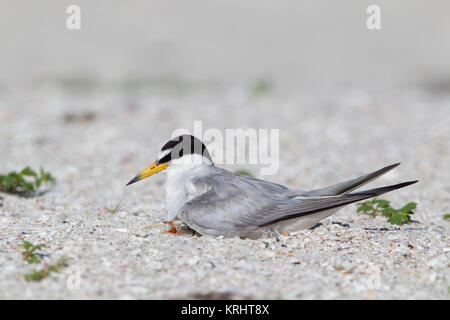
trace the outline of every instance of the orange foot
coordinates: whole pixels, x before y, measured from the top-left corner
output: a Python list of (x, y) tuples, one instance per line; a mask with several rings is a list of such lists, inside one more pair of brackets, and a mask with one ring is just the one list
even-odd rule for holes
[(172, 228), (170, 229), (161, 233), (166, 234), (168, 234), (176, 236), (183, 236), (183, 235), (177, 228), (174, 224), (173, 222), (167, 221), (162, 222), (170, 226)]

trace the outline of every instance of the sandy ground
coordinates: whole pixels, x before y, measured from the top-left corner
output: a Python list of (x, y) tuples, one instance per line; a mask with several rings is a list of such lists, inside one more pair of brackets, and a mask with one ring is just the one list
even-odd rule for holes
[[(246, 86), (221, 88), (191, 87), (174, 94), (166, 84), (155, 89), (151, 86), (131, 92), (100, 88), (82, 93), (44, 87), (24, 93), (5, 90), (0, 92), (0, 173), (19, 170), (28, 165), (34, 168), (43, 167), (56, 177), (57, 183), (41, 196), (29, 198), (0, 194), (0, 298), (26, 299), (131, 298), (194, 298), (203, 297), (279, 299), (449, 299), (449, 222), (443, 220), (442, 215), (450, 212), (449, 201), (450, 100), (448, 94), (414, 88), (377, 92), (353, 90), (284, 94), (274, 91), (256, 97)], [(165, 219), (163, 174), (127, 188), (123, 185), (138, 172), (152, 162), (161, 146), (176, 128), (193, 129), (193, 120), (203, 120), (203, 128), (280, 128), (280, 169), (277, 175), (264, 178), (294, 187), (305, 189), (320, 187), (363, 174), (395, 162), (402, 162), (401, 166), (369, 186), (378, 186), (420, 178), (420, 183), (384, 196), (397, 207), (413, 200), (419, 204), (413, 222), (401, 227), (392, 226), (382, 217), (372, 218), (356, 214), (356, 205), (351, 205), (324, 221), (322, 226), (295, 236), (256, 240), (228, 239), (205, 237), (175, 237), (160, 233), (168, 228), (160, 223)], [(26, 282), (23, 277), (35, 267), (22, 260), (22, 240), (48, 245), (41, 252), (49, 254), (42, 261), (48, 265), (63, 257), (70, 259), (67, 268), (39, 282)], [(252, 166), (224, 166), (233, 170), (245, 168), (257, 174), (259, 168)], [(122, 199), (122, 207), (115, 214), (106, 210)], [(84, 112), (92, 112), (94, 116), (83, 120)]]

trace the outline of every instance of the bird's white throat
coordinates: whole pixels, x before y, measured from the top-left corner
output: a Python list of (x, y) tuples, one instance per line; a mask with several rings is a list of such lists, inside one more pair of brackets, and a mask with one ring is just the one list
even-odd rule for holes
[(168, 177), (190, 172), (196, 168), (200, 168), (204, 166), (210, 166), (214, 164), (210, 160), (203, 156), (198, 154), (188, 154), (190, 155), (185, 155), (180, 158), (172, 160), (170, 164), (166, 170)]

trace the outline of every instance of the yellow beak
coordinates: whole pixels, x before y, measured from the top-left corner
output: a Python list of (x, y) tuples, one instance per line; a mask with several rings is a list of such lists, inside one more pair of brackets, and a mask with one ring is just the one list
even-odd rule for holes
[(166, 164), (161, 164), (159, 165), (155, 162), (148, 167), (137, 175), (130, 181), (127, 184), (127, 186), (136, 182), (142, 180), (151, 176), (154, 174), (164, 170), (170, 165)]

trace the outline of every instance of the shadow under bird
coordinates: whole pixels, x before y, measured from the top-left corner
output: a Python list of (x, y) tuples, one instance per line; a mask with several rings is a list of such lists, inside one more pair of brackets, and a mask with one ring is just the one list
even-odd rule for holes
[(278, 184), (235, 173), (215, 166), (205, 145), (196, 137), (189, 135), (181, 135), (167, 142), (160, 151), (155, 162), (132, 179), (127, 185), (137, 182), (163, 170), (167, 173), (165, 188), (166, 194), (167, 220), (173, 229), (171, 222), (178, 218), (190, 228), (203, 235), (250, 238), (255, 239), (285, 232), (291, 233), (312, 227), (321, 220), (333, 214), (346, 205), (376, 196), (416, 183), (417, 181), (410, 181), (384, 187), (357, 192), (353, 191), (396, 167), (399, 163), (388, 166), (366, 175), (330, 186), (310, 191), (297, 190)]

